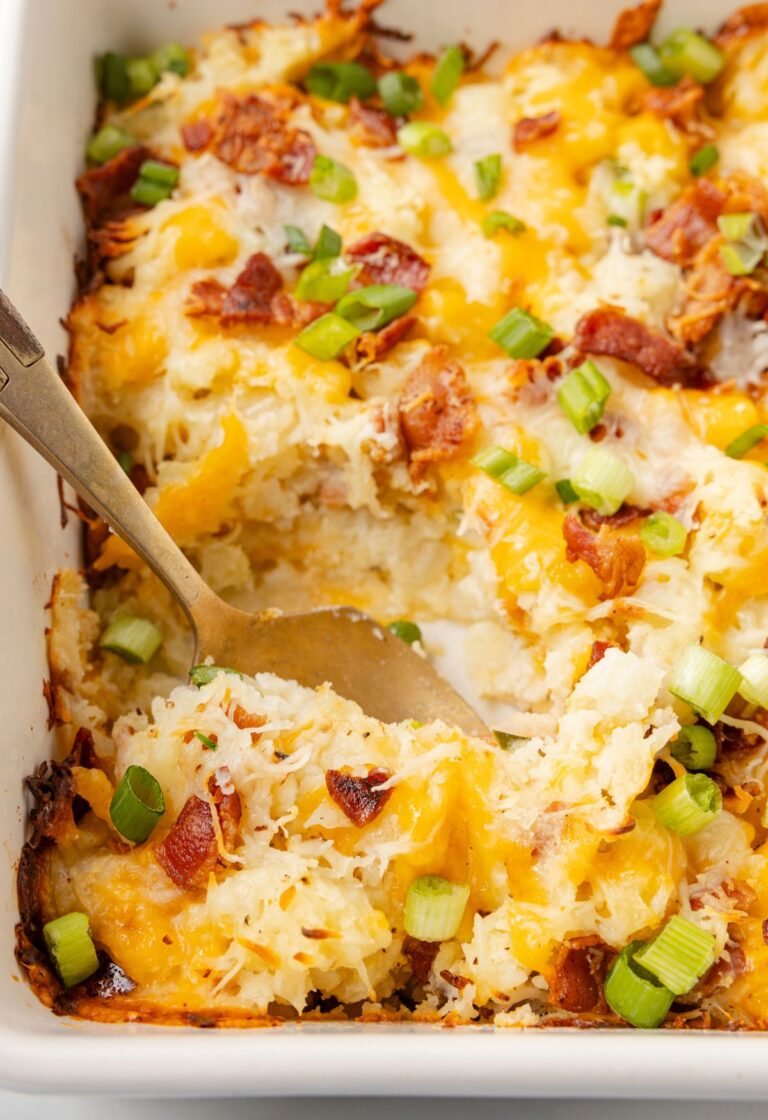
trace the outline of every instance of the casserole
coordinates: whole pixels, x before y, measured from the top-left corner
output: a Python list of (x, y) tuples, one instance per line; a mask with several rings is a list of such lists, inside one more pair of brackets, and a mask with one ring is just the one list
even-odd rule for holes
[[(16, 289), (12, 287), (11, 289), (12, 293), (17, 299), (21, 300), (23, 298)], [(478, 1045), (474, 1040), (471, 1044), (467, 1038), (465, 1041), (468, 1047)], [(22, 135), (24, 134), (23, 127), (22, 128)], [(517, 1051), (518, 1055), (521, 1051)], [(393, 13), (394, 16), (394, 10)], [(494, 1042), (495, 1045), (495, 1039)]]

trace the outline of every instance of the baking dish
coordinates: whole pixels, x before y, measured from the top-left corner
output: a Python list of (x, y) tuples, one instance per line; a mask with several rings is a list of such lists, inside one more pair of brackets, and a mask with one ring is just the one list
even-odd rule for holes
[[(3, 978), (0, 1070), (10, 1085), (72, 1090), (214, 1093), (394, 1093), (507, 1094), (758, 1095), (762, 1088), (755, 1037), (597, 1035), (548, 1032), (523, 1034), (378, 1027), (305, 1028), (237, 1034), (94, 1027), (52, 1020), (10, 976)], [(107, 3), (81, 3), (73, 10), (34, 0), (5, 5), (0, 41), (8, 55), (2, 74), (13, 88), (5, 91), (3, 204), (9, 227), (3, 239), (6, 284), (12, 297), (31, 314), (51, 354), (64, 345), (55, 325), (70, 296), (72, 259), (79, 222), (72, 183), (92, 113), (89, 57), (111, 44), (134, 51), (164, 39), (192, 40), (212, 19), (202, 3), (180, 3), (174, 8), (155, 12), (145, 3), (118, 10)], [(77, 532), (57, 530), (59, 511), (53, 479), (3, 431), (1, 447), (7, 548), (3, 557), (3, 614), (7, 646), (2, 655), (7, 739), (14, 746), (4, 767), (2, 788), (8, 803), (3, 874), (4, 949), (10, 964), (10, 939), (15, 907), (11, 864), (21, 842), (24, 808), (20, 803), (21, 777), (49, 752), (44, 731), (42, 613), (52, 568), (77, 558)], [(430, 5), (417, 14), (394, 2), (385, 9), (384, 21), (409, 26), (426, 47), (459, 36), (480, 45), (497, 34), (516, 46), (554, 27), (604, 37), (615, 13), (614, 4), (595, 4), (576, 28), (559, 5), (550, 2), (537, 13), (515, 13), (515, 27), (497, 27), (490, 4), (474, 11), (470, 22), (461, 6)], [(215, 21), (280, 16), (284, 5), (231, 3), (216, 12)], [(673, 4), (666, 21), (701, 20), (701, 14)], [(31, 633), (35, 651), (25, 641), (23, 657), (15, 656), (11, 635)], [(711, 23), (724, 14), (713, 7)]]

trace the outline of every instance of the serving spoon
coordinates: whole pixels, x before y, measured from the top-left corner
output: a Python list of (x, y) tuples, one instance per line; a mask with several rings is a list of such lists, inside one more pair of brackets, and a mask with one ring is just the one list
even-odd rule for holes
[(250, 674), (266, 671), (311, 687), (328, 681), (339, 694), (357, 702), (367, 714), (390, 723), (413, 718), (425, 723), (438, 718), (471, 734), (489, 738), (491, 734), (474, 711), (424, 658), (366, 614), (349, 607), (330, 607), (299, 614), (284, 614), (274, 609), (251, 614), (229, 606), (209, 588), (146, 504), (48, 360), (39, 341), (4, 294), (0, 290), (0, 415), (62, 475), (85, 501), (142, 558), (167, 587), (188, 618), (195, 637), (194, 665), (206, 660)]

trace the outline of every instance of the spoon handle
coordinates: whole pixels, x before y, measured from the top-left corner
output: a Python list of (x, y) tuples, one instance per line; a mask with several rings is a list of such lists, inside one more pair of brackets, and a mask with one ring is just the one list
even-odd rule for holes
[(44, 355), (43, 347), (5, 295), (0, 290), (0, 415), (70, 483), (81, 497), (149, 566), (166, 585), (185, 611), (194, 628), (196, 611), (216, 598), (151, 511)]

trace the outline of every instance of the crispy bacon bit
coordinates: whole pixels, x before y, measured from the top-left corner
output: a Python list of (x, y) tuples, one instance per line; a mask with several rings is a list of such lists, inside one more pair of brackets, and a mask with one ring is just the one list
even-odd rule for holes
[(645, 229), (646, 244), (656, 255), (684, 267), (691, 266), (697, 253), (717, 234), (717, 219), (721, 215), (726, 199), (725, 195), (708, 180), (702, 178), (688, 188)]
[(137, 178), (141, 164), (152, 155), (146, 147), (136, 146), (125, 149), (101, 166), (87, 171), (77, 180), (77, 188), (81, 196), (86, 219), (92, 225), (103, 225), (106, 221), (120, 218), (131, 212), (142, 209), (130, 197), (130, 190)]
[(585, 671), (587, 672), (602, 660), (608, 650), (612, 648), (620, 648), (614, 643), (609, 641), (595, 640), (592, 645), (588, 662)]
[(252, 255), (224, 297), (220, 316), (222, 325), (226, 327), (242, 322), (268, 322), (272, 317), (271, 300), (280, 290), (283, 283), (282, 276), (266, 254), (259, 252)]
[(563, 522), (563, 534), (567, 543), (566, 557), (569, 562), (584, 560), (598, 578), (602, 586), (600, 598), (604, 600), (633, 592), (638, 586), (645, 562), (645, 549), (638, 539), (620, 537), (613, 534), (604, 525), (596, 535), (584, 527), (576, 514), (569, 513)]
[(354, 96), (349, 103), (350, 139), (362, 147), (383, 148), (395, 146), (397, 139), (397, 120), (385, 109), (363, 104)]
[(714, 42), (721, 48), (739, 39), (761, 33), (768, 25), (768, 3), (758, 3), (736, 10), (719, 28), (714, 38)]
[(166, 873), (177, 886), (184, 890), (201, 889), (205, 887), (218, 859), (218, 847), (210, 804), (194, 795), (188, 799), (166, 837), (156, 849), (155, 856)]
[(553, 133), (559, 126), (561, 117), (559, 111), (555, 110), (536, 117), (527, 117), (519, 119), (514, 125), (512, 142), (515, 152), (521, 152), (530, 144)]
[(337, 936), (333, 932), (323, 929), (302, 927), (302, 935), (306, 938), (316, 940), (323, 940)]
[(428, 981), (435, 958), (440, 947), (440, 942), (425, 942), (407, 935), (403, 943), (403, 953), (408, 960), (414, 977), (422, 982)]
[(293, 127), (288, 121), (285, 111), (281, 112), (277, 106), (261, 97), (250, 95), (240, 99), (226, 93), (219, 115), (214, 122), (212, 144), (214, 152), (221, 160), (240, 172), (248, 174), (261, 174), (291, 185), (308, 183), (316, 153), (314, 142), (306, 131)]
[(441, 978), (459, 991), (464, 989), (470, 982), (469, 978), (464, 976), (458, 975), (446, 969), (440, 971)]
[(202, 119), (197, 121), (187, 123), (181, 126), (181, 135), (185, 148), (190, 152), (197, 152), (206, 148), (213, 138), (214, 130), (209, 121)]
[(237, 703), (232, 714), (232, 719), (238, 728), (243, 729), (260, 729), (267, 721), (265, 716), (248, 712)]
[(416, 322), (415, 317), (406, 315), (394, 320), (378, 332), (364, 332), (354, 341), (354, 364), (361, 367), (377, 360), (399, 343), (408, 333)]
[(698, 108), (704, 98), (704, 86), (687, 75), (678, 83), (671, 87), (654, 87), (644, 92), (640, 100), (640, 108), (651, 112), (664, 119), (670, 120), (679, 128), (684, 131), (692, 124)]
[(562, 943), (558, 949), (554, 964), (554, 972), (550, 985), (551, 999), (556, 1006), (572, 1012), (605, 1011), (603, 989), (608, 960), (612, 950), (598, 937), (592, 935), (570, 939)]
[(272, 298), (270, 305), (273, 321), (279, 325), (301, 329), (330, 310), (332, 305), (316, 301), (302, 301), (295, 298), (291, 293), (280, 292)]
[[(723, 954), (711, 967), (699, 982), (693, 992), (692, 999), (700, 1000), (710, 995), (718, 989), (729, 987), (738, 976), (742, 975), (748, 971), (748, 962), (744, 951), (741, 946), (734, 938), (737, 934), (738, 927), (732, 923), (729, 927), (730, 938), (727, 943)], [(679, 1002), (686, 1002), (684, 996)]]
[(227, 290), (219, 281), (214, 279), (201, 281), (194, 283), (186, 303), (186, 314), (191, 317), (217, 317), (221, 315)]
[(212, 800), (216, 808), (225, 848), (229, 851), (234, 851), (238, 842), (238, 832), (242, 814), (241, 800), (238, 793), (230, 786), (231, 792), (225, 793), (214, 775), (209, 778), (208, 787)]
[(376, 284), (396, 284), (421, 292), (429, 281), (430, 265), (407, 244), (380, 232), (374, 232), (351, 246), (345, 253), (346, 259), (361, 266), (361, 270), (356, 279), (357, 287)]
[(761, 316), (768, 305), (768, 292), (750, 276), (737, 277), (730, 274), (720, 258), (720, 238), (714, 238), (699, 252), (691, 269), (687, 273), (684, 280), (684, 302), (678, 314), (669, 318), (668, 325), (672, 334), (682, 342), (687, 344), (700, 342), (715, 328), (724, 315), (740, 306), (750, 316)]
[(692, 370), (692, 361), (680, 344), (665, 337), (659, 332), (624, 314), (621, 310), (609, 306), (585, 314), (577, 323), (574, 338), (574, 345), (578, 351), (587, 354), (609, 356), (635, 365), (647, 375), (663, 385), (670, 385), (683, 379)]
[(768, 919), (764, 919), (761, 927), (763, 940), (768, 946)]
[(661, 0), (646, 0), (634, 7), (621, 11), (615, 23), (609, 44), (610, 49), (618, 51), (625, 51), (637, 44), (647, 40), (654, 24), (661, 4)]
[(598, 532), (603, 525), (613, 529), (619, 528), (631, 524), (635, 521), (646, 517), (652, 512), (650, 509), (638, 507), (625, 502), (616, 513), (609, 515), (602, 515), (591, 509), (585, 509), (581, 511), (581, 520), (591, 531)]
[(449, 349), (444, 343), (430, 350), (419, 364), (409, 375), (398, 403), (399, 417), (413, 473), (421, 475), (428, 463), (456, 458), (474, 431), (477, 423), (476, 407), (461, 366), (448, 357)]
[(362, 828), (379, 816), (391, 795), (391, 789), (381, 790), (374, 789), (392, 777), (388, 770), (377, 768), (370, 771), (365, 777), (348, 774), (332, 769), (327, 771), (325, 776), (326, 786), (332, 799), (358, 828)]

